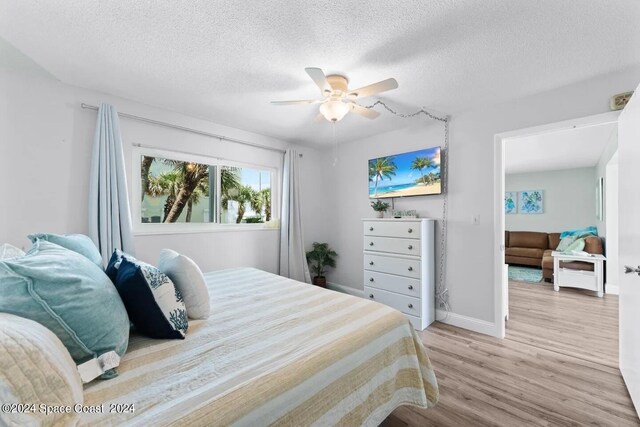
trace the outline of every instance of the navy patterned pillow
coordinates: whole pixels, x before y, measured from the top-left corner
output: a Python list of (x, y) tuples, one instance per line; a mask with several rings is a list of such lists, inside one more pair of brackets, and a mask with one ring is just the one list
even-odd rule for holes
[(143, 262), (123, 256), (119, 265), (115, 284), (127, 311), (131, 321), (141, 333), (152, 338), (165, 339), (184, 339), (188, 326), (188, 322), (186, 308), (181, 294), (168, 277), (155, 267)]
[(117, 277), (118, 270), (122, 261), (122, 259), (126, 258), (132, 262), (137, 262), (136, 258), (116, 248), (113, 253), (109, 261), (105, 270), (106, 275), (108, 276), (115, 285)]

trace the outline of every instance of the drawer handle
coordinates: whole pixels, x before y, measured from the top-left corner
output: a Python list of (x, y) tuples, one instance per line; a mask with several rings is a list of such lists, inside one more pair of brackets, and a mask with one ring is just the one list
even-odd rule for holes
[(410, 227), (408, 230), (408, 233), (412, 233), (413, 231), (412, 227), (411, 229)]
[(413, 269), (410, 265), (408, 268), (408, 271), (413, 271)]
[(375, 228), (371, 227), (370, 226), (369, 231), (373, 231), (374, 229)]
[(413, 290), (413, 286), (411, 285), (409, 285), (408, 288), (409, 290)]
[(373, 299), (375, 297), (373, 296), (375, 295), (371, 294), (370, 293), (369, 298)]
[(372, 276), (369, 280), (370, 282), (374, 282), (374, 278)]
[(374, 265), (374, 263), (375, 262), (371, 261), (370, 260), (369, 265)]
[(413, 309), (413, 304), (409, 303), (408, 306), (409, 309)]
[(412, 250), (413, 248), (412, 244), (411, 246), (410, 244), (408, 247), (409, 250)]
[(374, 242), (370, 242), (369, 245), (370, 246), (374, 246)]

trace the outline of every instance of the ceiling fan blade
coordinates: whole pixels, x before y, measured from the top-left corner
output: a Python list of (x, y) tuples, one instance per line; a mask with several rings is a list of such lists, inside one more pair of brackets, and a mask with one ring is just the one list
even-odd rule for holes
[(321, 102), (320, 100), (292, 100), (290, 101), (271, 101), (271, 104), (278, 105), (288, 105), (307, 104), (315, 104)]
[(360, 115), (370, 119), (374, 119), (378, 117), (380, 113), (372, 109), (366, 108), (354, 103), (350, 103), (351, 109), (352, 112), (358, 115)]
[(372, 84), (353, 90), (348, 92), (347, 96), (353, 98), (361, 98), (370, 96), (386, 91), (398, 88), (398, 83), (394, 78), (390, 78), (385, 80)]
[(312, 67), (308, 67), (304, 69), (310, 77), (316, 84), (320, 89), (321, 93), (324, 95), (330, 94), (332, 92), (332, 88), (327, 80), (325, 75), (321, 68), (316, 68)]

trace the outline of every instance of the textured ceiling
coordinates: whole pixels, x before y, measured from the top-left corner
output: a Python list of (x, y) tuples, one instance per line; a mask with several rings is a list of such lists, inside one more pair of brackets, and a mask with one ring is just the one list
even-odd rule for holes
[[(318, 106), (271, 106), (268, 101), (313, 98), (320, 94), (303, 69), (313, 65), (329, 72), (346, 72), (353, 88), (394, 76), (401, 87), (380, 97), (399, 111), (412, 111), (422, 106), (451, 114), (528, 95), (640, 64), (640, 2), (633, 0), (463, 0), (369, 1), (345, 0), (338, 2), (300, 0), (253, 2), (126, 0), (0, 0), (0, 36), (63, 82), (108, 93), (295, 142), (330, 144), (331, 124), (313, 122)], [(349, 115), (335, 127), (338, 140), (353, 139), (403, 126), (400, 119), (384, 114), (375, 121)]]
[(608, 123), (603, 125), (580, 127), (568, 130), (558, 131), (507, 140), (505, 144), (505, 170), (507, 174), (579, 168), (584, 167), (592, 167), (597, 164), (606, 146), (610, 139), (616, 137), (617, 123)]

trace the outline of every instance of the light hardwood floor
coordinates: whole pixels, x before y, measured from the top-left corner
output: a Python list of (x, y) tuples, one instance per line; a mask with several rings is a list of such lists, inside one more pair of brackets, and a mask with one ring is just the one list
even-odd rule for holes
[(554, 292), (551, 285), (510, 282), (510, 319), (507, 324), (507, 337), (501, 340), (436, 322), (421, 334), (436, 373), (440, 389), (440, 400), (436, 407), (428, 410), (405, 406), (396, 409), (383, 423), (384, 427), (417, 426), (574, 426), (578, 425), (639, 426), (639, 422), (617, 366), (617, 296), (608, 295), (600, 299), (575, 290), (562, 288), (559, 293)]

